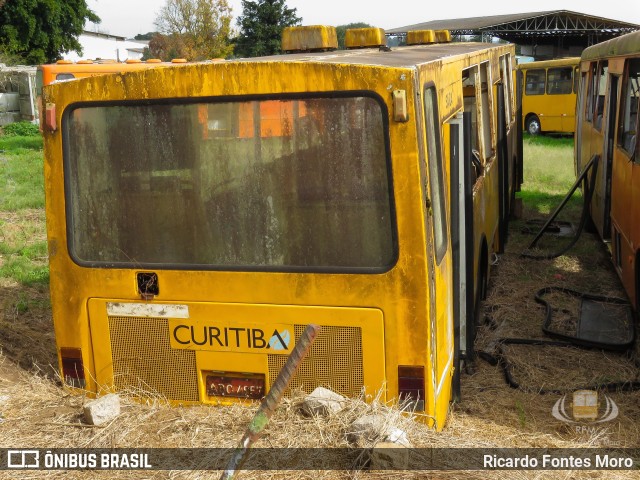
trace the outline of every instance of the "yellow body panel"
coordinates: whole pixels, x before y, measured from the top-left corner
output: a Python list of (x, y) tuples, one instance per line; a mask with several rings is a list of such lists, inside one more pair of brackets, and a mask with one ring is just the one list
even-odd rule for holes
[[(57, 131), (45, 130), (45, 173), (53, 316), (58, 348), (81, 348), (89, 391), (120, 389), (136, 382), (118, 379), (139, 375), (139, 389), (166, 390), (165, 396), (176, 403), (222, 403), (241, 400), (207, 396), (204, 383), (207, 372), (264, 374), (268, 389), (286, 352), (267, 352), (264, 341), (277, 331), (295, 339), (306, 323), (317, 323), (325, 327), (306, 364), (310, 371), (299, 386), (308, 389), (324, 382), (317, 372), (328, 372), (338, 391), (344, 379), (340, 358), (349, 358), (345, 372), (361, 367), (362, 381), (345, 388), (344, 393), (352, 395), (359, 384), (369, 396), (381, 390), (383, 401), (398, 397), (398, 366), (423, 366), (425, 371), (425, 418), (439, 430), (444, 426), (451, 398), (451, 377), (456, 367), (453, 363), (452, 274), (450, 250), (439, 264), (434, 266), (432, 217), (425, 180), (422, 95), (423, 83), (437, 85), (444, 158), (445, 193), (449, 191), (449, 129), (445, 123), (462, 109), (461, 70), (485, 61), (497, 62), (498, 56), (513, 52), (513, 46), (464, 46), (440, 61), (413, 66), (349, 63), (349, 59), (333, 61), (277, 57), (245, 61), (187, 65), (98, 77), (45, 87), (45, 102), (56, 107)], [(153, 266), (94, 266), (75, 260), (70, 256), (65, 191), (65, 156), (68, 115), (79, 105), (110, 105), (132, 101), (172, 101), (218, 98), (275, 98), (279, 95), (326, 95), (363, 91), (379, 100), (387, 130), (389, 172), (392, 183), (396, 259), (388, 268), (370, 272), (261, 271), (254, 269), (206, 269)], [(492, 250), (497, 227), (497, 177), (489, 159), (484, 180), (475, 191), (476, 249), (484, 243)], [(136, 274), (151, 271), (158, 273), (159, 294), (141, 301), (136, 282)], [(406, 91), (408, 122), (393, 121), (393, 93), (398, 90)], [(235, 347), (222, 340), (224, 333), (233, 331)], [(141, 363), (129, 362), (139, 345)], [(406, 52), (420, 58), (423, 46)], [(273, 130), (256, 132), (255, 137), (273, 135)], [(476, 254), (475, 271), (479, 271), (480, 254)], [(163, 361), (176, 368), (163, 368)], [(163, 360), (150, 366), (155, 357)]]

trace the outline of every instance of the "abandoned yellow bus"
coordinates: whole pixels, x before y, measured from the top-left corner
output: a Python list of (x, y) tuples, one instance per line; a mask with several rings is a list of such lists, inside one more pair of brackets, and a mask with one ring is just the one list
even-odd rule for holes
[(523, 126), (525, 131), (532, 135), (537, 135), (543, 132), (566, 133), (575, 133), (575, 120), (576, 100), (579, 76), (578, 71), (579, 57), (571, 57), (562, 59), (532, 62), (521, 64), (517, 67), (524, 77), (524, 87), (522, 97), (522, 106)]
[(640, 32), (634, 32), (587, 48), (582, 54), (580, 66), (581, 77), (578, 107), (578, 120), (575, 141), (576, 173), (581, 174), (592, 157), (597, 154), (599, 158), (596, 173), (596, 181), (590, 204), (591, 219), (603, 240), (611, 241), (613, 263), (633, 306), (637, 309), (640, 301), (640, 222), (640, 207), (636, 209), (640, 199), (640, 155), (638, 151), (638, 113), (640, 98)]
[(175, 403), (217, 404), (259, 398), (268, 391), (305, 326), (311, 322), (323, 328), (290, 386), (308, 392), (321, 385), (347, 396), (382, 394), (382, 399), (404, 401), (441, 430), (456, 386), (460, 362), (471, 357), (475, 306), (485, 292), (492, 254), (504, 246), (507, 218), (518, 175), (516, 108), (512, 85), (514, 46), (482, 43), (430, 44), (428, 32), (416, 35), (412, 46), (380, 49), (378, 32), (353, 36), (363, 44), (333, 52), (334, 28), (318, 26), (284, 34), (287, 55), (181, 66), (97, 77), (46, 86), (45, 169), (52, 308), (60, 366), (67, 384), (96, 393), (123, 389), (155, 392)]

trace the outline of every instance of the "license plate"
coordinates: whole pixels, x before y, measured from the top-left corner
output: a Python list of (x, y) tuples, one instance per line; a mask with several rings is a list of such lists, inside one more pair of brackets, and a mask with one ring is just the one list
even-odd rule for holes
[(264, 375), (244, 375), (240, 376), (228, 375), (208, 374), (206, 377), (206, 388), (208, 396), (245, 398), (250, 399), (260, 399), (265, 395), (264, 388), (265, 384)]

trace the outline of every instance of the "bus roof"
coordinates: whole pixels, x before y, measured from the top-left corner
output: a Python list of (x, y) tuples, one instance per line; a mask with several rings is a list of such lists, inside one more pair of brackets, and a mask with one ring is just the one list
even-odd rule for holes
[(591, 60), (601, 58), (612, 57), (626, 55), (631, 55), (640, 53), (640, 31), (636, 31), (589, 47), (583, 51), (581, 58), (583, 60)]
[(537, 61), (524, 63), (517, 66), (518, 69), (524, 70), (532, 68), (544, 68), (577, 65), (580, 63), (580, 57), (568, 57), (564, 58), (551, 60)]
[(466, 42), (458, 43), (442, 43), (438, 44), (395, 47), (389, 51), (377, 48), (371, 48), (347, 50), (338, 50), (326, 52), (309, 52), (235, 60), (239, 61), (264, 62), (309, 62), (380, 66), (385, 67), (408, 68), (447, 58), (494, 49), (498, 44)]

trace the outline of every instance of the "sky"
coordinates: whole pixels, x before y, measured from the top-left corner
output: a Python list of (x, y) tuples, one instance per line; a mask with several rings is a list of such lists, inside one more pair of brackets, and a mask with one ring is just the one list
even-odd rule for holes
[[(515, 2), (511, 0), (489, 0), (485, 2), (466, 0), (391, 0), (382, 2), (378, 0), (286, 0), (287, 7), (297, 9), (297, 15), (303, 19), (303, 24), (310, 25), (324, 24), (334, 26), (357, 22), (364, 22), (374, 26), (389, 29), (434, 20), (544, 11), (553, 10), (567, 10), (617, 20), (640, 24), (640, 3), (636, 0), (538, 0), (534, 2)], [(97, 27), (98, 31), (120, 36), (132, 37), (139, 33), (155, 31), (154, 21), (165, 0), (87, 0), (87, 5), (103, 20)], [(227, 0), (234, 14), (233, 26), (236, 27), (235, 19), (242, 11), (241, 0)], [(93, 23), (85, 26), (87, 30), (95, 31)]]

